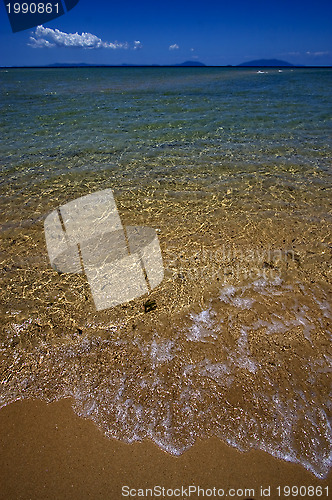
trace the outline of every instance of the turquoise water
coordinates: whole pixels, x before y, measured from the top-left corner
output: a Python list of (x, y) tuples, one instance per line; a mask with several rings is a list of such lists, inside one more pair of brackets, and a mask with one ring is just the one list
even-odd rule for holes
[[(318, 477), (326, 477), (331, 463), (330, 392), (331, 338), (331, 276), (331, 90), (332, 69), (150, 68), (80, 68), (76, 69), (1, 69), (1, 220), (1, 324), (0, 353), (3, 387), (0, 397), (1, 406), (23, 398), (41, 398), (48, 401), (71, 396), (76, 413), (91, 419), (109, 436), (129, 442), (149, 437), (166, 451), (177, 456), (193, 445), (196, 439), (216, 436), (241, 450), (260, 448), (279, 458), (300, 463)], [(123, 224), (149, 226), (157, 229), (165, 268), (165, 279), (150, 295), (157, 308), (145, 313), (146, 296), (97, 313), (84, 275), (57, 274), (49, 265), (42, 224), (49, 212), (75, 198), (111, 187)]]
[(1, 155), (8, 175), (26, 171), (36, 181), (67, 172), (69, 168), (76, 171), (106, 168), (129, 168), (129, 162), (134, 163), (133, 182), (146, 174), (150, 164), (157, 165), (159, 175), (167, 176), (173, 164), (184, 176), (208, 166), (211, 180), (226, 168), (238, 169), (285, 168), (291, 165), (301, 168), (328, 169), (330, 158), (330, 115), (329, 110), (331, 70), (326, 69), (269, 70), (263, 74), (251, 69), (154, 69), (144, 68), (96, 69), (52, 69), (2, 70), (1, 75), (2, 146)]

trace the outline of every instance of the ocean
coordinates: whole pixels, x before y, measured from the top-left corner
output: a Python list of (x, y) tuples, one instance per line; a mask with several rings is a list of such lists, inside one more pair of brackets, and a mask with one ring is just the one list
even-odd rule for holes
[[(332, 463), (330, 370), (331, 366), (331, 91), (332, 69), (321, 68), (124, 68), (0, 69), (1, 117), (1, 302), (0, 339), (1, 381), (0, 406), (22, 399), (35, 398), (52, 401), (71, 396), (76, 414), (94, 421), (106, 435), (129, 443), (147, 438), (172, 455), (181, 455), (198, 440), (215, 436), (242, 451), (261, 449), (281, 459), (299, 463), (319, 478), (325, 478)], [(50, 212), (74, 199), (111, 188), (123, 225), (156, 228), (165, 272), (162, 282), (148, 294), (97, 312), (85, 274), (59, 273), (51, 267), (45, 242), (44, 221)]]

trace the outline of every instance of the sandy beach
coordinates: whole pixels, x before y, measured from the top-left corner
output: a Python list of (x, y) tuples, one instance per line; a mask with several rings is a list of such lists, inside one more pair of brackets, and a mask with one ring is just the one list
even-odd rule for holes
[[(213, 488), (232, 498), (326, 498), (331, 462), (330, 392), (331, 340), (331, 267), (330, 180), (331, 150), (326, 141), (326, 105), (331, 71), (301, 69), (280, 73), (275, 70), (262, 75), (251, 69), (188, 69), (180, 73), (173, 69), (102, 69), (90, 70), (15, 70), (3, 74), (8, 119), (4, 151), (4, 180), (1, 189), (0, 313), (1, 499), (114, 499), (139, 497), (142, 489), (156, 487), (154, 498), (175, 496), (186, 498), (190, 485), (207, 489), (205, 497), (214, 495)], [(156, 230), (163, 262), (163, 280), (148, 292), (98, 311), (85, 273), (59, 271), (51, 265), (44, 224), (50, 214), (74, 200), (111, 189), (122, 226)], [(191, 488), (191, 498), (203, 497)], [(303, 107), (303, 96), (312, 96)], [(67, 218), (61, 217), (67, 234)]]
[[(324, 480), (319, 480), (301, 466), (275, 459), (266, 453), (254, 450), (247, 453), (242, 453), (214, 438), (198, 442), (180, 457), (170, 456), (148, 440), (130, 445), (105, 437), (91, 421), (80, 418), (73, 413), (70, 399), (48, 404), (35, 400), (14, 403), (0, 410), (1, 444), (0, 460), (1, 478), (0, 498), (8, 500), (24, 499), (118, 499), (125, 498), (121, 487), (128, 486), (139, 494), (138, 489), (152, 488), (159, 486), (166, 489), (173, 489), (176, 494), (183, 487), (195, 486), (208, 490), (216, 487), (216, 493), (221, 489), (234, 498), (264, 498), (261, 487), (267, 495), (270, 486), (270, 499), (286, 498), (282, 490), (285, 486), (320, 486), (323, 490), (322, 498), (327, 498), (325, 487), (332, 487), (332, 473)], [(254, 490), (254, 496), (246, 496), (247, 490)], [(193, 492), (190, 498), (199, 498), (198, 493)], [(282, 488), (279, 496), (278, 486)]]

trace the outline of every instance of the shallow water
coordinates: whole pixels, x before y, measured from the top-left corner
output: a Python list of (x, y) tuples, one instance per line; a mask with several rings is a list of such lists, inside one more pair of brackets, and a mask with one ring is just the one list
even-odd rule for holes
[[(298, 462), (319, 477), (325, 477), (331, 464), (330, 387), (331, 345), (330, 273), (331, 253), (331, 123), (329, 114), (331, 69), (268, 70), (265, 74), (252, 69), (186, 68), (147, 68), (93, 69), (11, 70), (1, 71), (1, 199), (1, 405), (25, 398), (57, 399), (72, 395), (76, 413), (92, 419), (106, 434), (128, 442), (149, 437), (168, 453), (180, 455), (198, 439), (214, 435), (242, 450), (258, 447), (282, 459)], [(70, 200), (111, 187), (123, 225), (157, 227), (165, 269), (164, 281), (148, 295), (97, 313), (84, 275), (57, 274), (49, 265), (42, 223), (49, 212)], [(146, 298), (156, 300), (156, 309), (145, 313)]]

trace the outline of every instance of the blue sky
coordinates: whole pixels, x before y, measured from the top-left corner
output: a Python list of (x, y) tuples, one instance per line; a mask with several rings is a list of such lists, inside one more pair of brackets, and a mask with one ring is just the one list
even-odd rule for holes
[(332, 65), (332, 0), (226, 0), (189, 1), (185, 0), (116, 0), (80, 0), (76, 7), (64, 15), (39, 27), (12, 34), (4, 5), (0, 3), (0, 66), (39, 65), (56, 63), (137, 64), (167, 64), (180, 63), (187, 60), (197, 60), (209, 65), (235, 65), (249, 60), (265, 58), (278, 58), (295, 64), (314, 65)]

